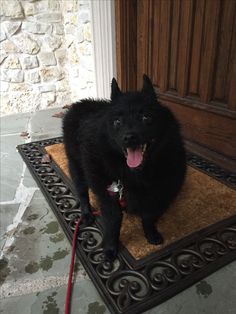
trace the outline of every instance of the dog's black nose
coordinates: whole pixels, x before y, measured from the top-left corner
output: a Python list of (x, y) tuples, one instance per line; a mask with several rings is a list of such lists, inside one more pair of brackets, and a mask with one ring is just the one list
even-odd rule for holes
[(123, 141), (124, 145), (129, 146), (135, 145), (138, 144), (137, 136), (133, 133), (128, 133), (123, 136)]

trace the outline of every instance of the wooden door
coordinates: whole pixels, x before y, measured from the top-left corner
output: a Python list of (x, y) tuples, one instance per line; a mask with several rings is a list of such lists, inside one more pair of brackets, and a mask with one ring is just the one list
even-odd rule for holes
[(119, 82), (123, 90), (141, 88), (143, 73), (147, 73), (153, 81), (160, 99), (165, 104), (175, 113), (181, 123), (184, 137), (188, 146), (195, 151), (222, 164), (229, 169), (235, 168), (236, 150), (236, 13), (236, 0), (116, 0), (117, 68)]

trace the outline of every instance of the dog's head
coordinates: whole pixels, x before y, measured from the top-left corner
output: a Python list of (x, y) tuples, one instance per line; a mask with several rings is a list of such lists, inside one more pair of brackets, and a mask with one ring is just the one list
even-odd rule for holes
[(119, 87), (116, 80), (113, 77), (111, 88), (111, 105), (108, 117), (109, 136), (114, 148), (114, 146), (125, 155), (127, 164), (131, 168), (136, 168), (141, 166), (145, 160), (146, 155), (151, 151), (151, 147), (162, 137), (165, 127), (165, 121), (163, 121), (163, 108), (158, 101), (151, 81), (145, 74), (143, 77), (143, 87), (141, 91), (135, 92), (122, 92)]

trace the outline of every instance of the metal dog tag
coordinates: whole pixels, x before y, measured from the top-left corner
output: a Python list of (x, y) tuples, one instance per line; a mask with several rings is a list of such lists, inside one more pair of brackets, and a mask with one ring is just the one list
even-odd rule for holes
[(119, 191), (119, 187), (117, 182), (113, 182), (108, 188), (108, 191), (116, 193), (120, 192)]

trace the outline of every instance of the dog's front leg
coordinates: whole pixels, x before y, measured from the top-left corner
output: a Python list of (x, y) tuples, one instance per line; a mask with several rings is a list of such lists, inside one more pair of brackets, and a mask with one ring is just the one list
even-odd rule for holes
[(147, 212), (145, 213), (143, 213), (141, 217), (142, 221), (143, 230), (146, 238), (150, 244), (156, 245), (164, 243), (163, 242), (163, 238), (161, 234), (157, 229), (155, 225), (157, 219), (152, 215)]
[(116, 200), (107, 193), (108, 192), (103, 193), (96, 191), (94, 191), (98, 199), (102, 215), (103, 229), (104, 233), (103, 240), (103, 246), (105, 258), (109, 260), (114, 260), (117, 254), (118, 250), (119, 239), (122, 220), (122, 211), (119, 205)]
[(76, 199), (80, 206), (82, 212), (83, 222), (86, 225), (90, 225), (93, 223), (94, 219), (89, 201), (88, 186), (86, 182), (83, 170), (81, 166), (81, 162), (78, 160), (74, 160), (73, 158), (69, 158), (68, 161), (69, 168), (70, 174), (74, 184), (76, 191)]
[(122, 213), (118, 205), (111, 204), (111, 206), (107, 207), (104, 206), (102, 212), (104, 228), (104, 232), (103, 245), (105, 255), (108, 260), (114, 260), (118, 252), (119, 239), (122, 220)]

